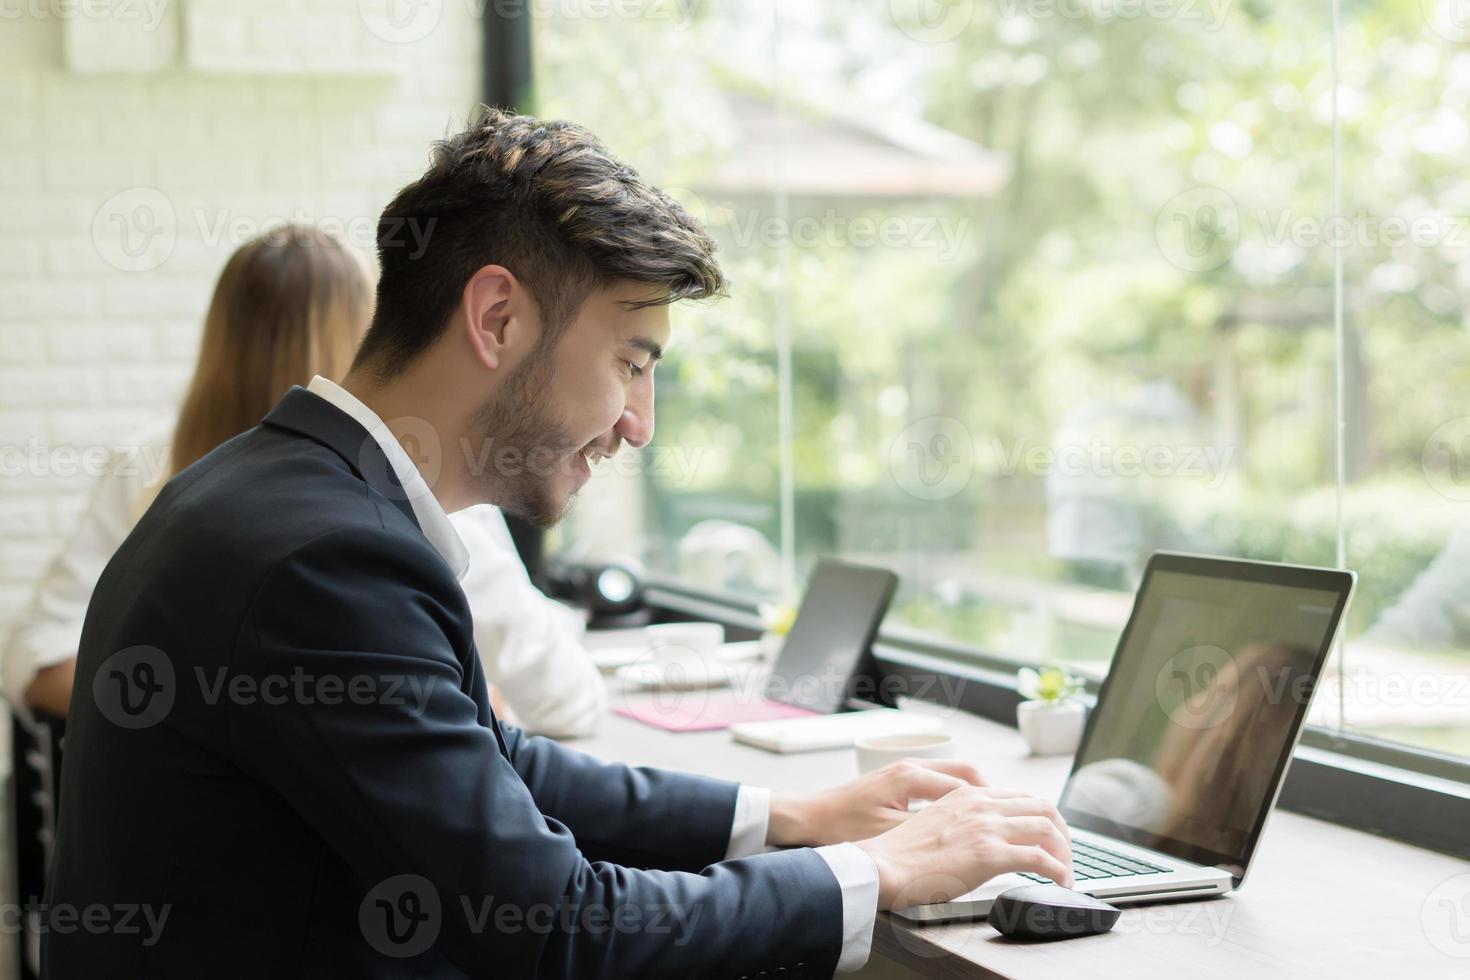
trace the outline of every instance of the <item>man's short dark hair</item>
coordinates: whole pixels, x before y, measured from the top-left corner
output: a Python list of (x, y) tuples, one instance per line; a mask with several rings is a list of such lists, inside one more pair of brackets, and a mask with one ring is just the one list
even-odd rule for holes
[(718, 296), (727, 284), (714, 256), (715, 244), (703, 227), (668, 195), (644, 182), (633, 169), (615, 159), (589, 130), (569, 122), (541, 120), (484, 107), (467, 129), (436, 144), (428, 172), (398, 193), (379, 218), (377, 243), (381, 269), (374, 317), (353, 366), (367, 365), (380, 380), (396, 376), (435, 342), (460, 300), (466, 283), (475, 271), (489, 263), (503, 265), (525, 285), (538, 305), (545, 333), (541, 344), (553, 343), (593, 290), (623, 279), (649, 285), (649, 298), (634, 307)]

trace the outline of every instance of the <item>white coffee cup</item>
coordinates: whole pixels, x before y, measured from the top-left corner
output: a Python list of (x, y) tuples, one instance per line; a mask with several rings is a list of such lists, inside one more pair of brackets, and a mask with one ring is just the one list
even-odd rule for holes
[(725, 633), (723, 624), (708, 622), (682, 622), (652, 625), (644, 628), (645, 640), (657, 660), (662, 653), (665, 657), (682, 659), (690, 653), (700, 655), (713, 654), (724, 643)]
[(651, 653), (650, 669), (658, 676), (662, 686), (674, 688), (694, 688), (714, 686), (727, 681), (727, 672), (716, 655), (724, 640), (723, 624), (702, 622), (654, 624), (645, 628), (644, 634)]
[(867, 736), (858, 739), (854, 742), (859, 773), (866, 774), (905, 758), (917, 758), (930, 759), (955, 757), (957, 750), (957, 743), (953, 736), (942, 733), (920, 734), (884, 734)]

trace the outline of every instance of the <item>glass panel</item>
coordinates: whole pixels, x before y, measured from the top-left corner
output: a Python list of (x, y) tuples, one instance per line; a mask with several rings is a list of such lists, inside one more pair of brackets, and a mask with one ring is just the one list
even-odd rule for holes
[(1470, 26), (1454, 3), (1379, 3), (1353, 8), (1342, 27), (1342, 93), (1346, 341), (1344, 346), (1347, 564), (1360, 574), (1343, 680), (1343, 719), (1348, 730), (1458, 754), (1470, 754), (1470, 525), (1470, 336), (1466, 312), (1470, 307), (1470, 179), (1463, 168), (1470, 137), (1465, 112), (1470, 95)]
[[(808, 440), (797, 467), (798, 554), (805, 561), (830, 550), (896, 567), (905, 583), (895, 620), (1024, 661), (1062, 661), (1098, 675), (1106, 668), (1146, 557), (1158, 548), (1332, 564), (1336, 550), (1330, 257), (1274, 238), (1280, 216), (1323, 213), (1330, 206), (1327, 48), (1301, 39), (1327, 36), (1323, 12), (1177, 6), (1127, 20), (1045, 4), (978, 6), (946, 26), (924, 18), (937, 4), (895, 18), (860, 4), (785, 27), (792, 101), (861, 107), (874, 161), (853, 151), (810, 207), (846, 222), (847, 236), (793, 251), (797, 390), (797, 433)], [(863, 166), (882, 167), (878, 148), (905, 161), (879, 195), (861, 186)], [(891, 244), (868, 245), (855, 234), (860, 219), (894, 230)], [(824, 519), (819, 534), (801, 527), (808, 510)]]
[(572, 553), (583, 557), (639, 559), (651, 570), (715, 590), (766, 597), (781, 590), (777, 352), (779, 238), (764, 227), (774, 210), (777, 184), (771, 157), (780, 148), (768, 89), (774, 59), (771, 7), (750, 3), (635, 5), (642, 16), (617, 16), (615, 4), (605, 17), (577, 16), (575, 6), (536, 19), (537, 111), (544, 116), (576, 119), (604, 138), (614, 152), (702, 217), (720, 243), (723, 268), (735, 285), (729, 298), (713, 304), (682, 304), (673, 311), (674, 336), (667, 356), (657, 369), (658, 434), (643, 452), (628, 450), (599, 470), (583, 493), (563, 534)]
[[(618, 460), (594, 481), (565, 532), (565, 546), (580, 555), (629, 556), (700, 587), (793, 600), (817, 556), (836, 554), (894, 567), (904, 582), (887, 628), (925, 631), (1024, 663), (1057, 662), (1096, 676), (1105, 670), (1146, 557), (1157, 548), (1355, 568), (1361, 573), (1345, 657), (1335, 656), (1312, 720), (1425, 746), (1470, 753), (1470, 604), (1464, 503), (1470, 496), (1470, 356), (1463, 158), (1470, 65), (1453, 1), (1357, 5), (1344, 15), (1339, 104), (1333, 105), (1331, 7), (1248, 3), (1073, 4), (1036, 0), (988, 5), (917, 0), (789, 5), (660, 1), (631, 16), (583, 17), (573, 8), (537, 17), (538, 112), (581, 120), (709, 223), (734, 283), (730, 299), (676, 311), (676, 347), (659, 373), (659, 434), (650, 450)], [(1334, 210), (1333, 112), (1343, 129), (1341, 219)], [(1334, 267), (1341, 248), (1345, 303), (1340, 331), (1335, 324)]]

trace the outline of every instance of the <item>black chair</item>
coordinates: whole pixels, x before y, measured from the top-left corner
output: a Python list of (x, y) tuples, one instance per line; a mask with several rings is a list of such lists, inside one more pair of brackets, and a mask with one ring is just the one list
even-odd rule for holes
[(66, 722), (37, 712), (35, 718), (24, 718), (12, 712), (12, 775), (10, 785), (10, 850), (13, 892), (21, 912), (18, 919), (16, 976), (22, 980), (40, 980), (40, 936), (39, 922), (45, 890), (45, 878), (52, 852), (55, 835), (62, 743)]

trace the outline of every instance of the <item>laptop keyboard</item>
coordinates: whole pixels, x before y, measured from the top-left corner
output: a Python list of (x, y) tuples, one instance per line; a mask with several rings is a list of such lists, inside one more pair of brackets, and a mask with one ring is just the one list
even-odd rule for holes
[[(1073, 840), (1072, 847), (1074, 877), (1079, 881), (1164, 873), (1168, 870), (1106, 849), (1086, 842)], [(1051, 879), (1031, 873), (1021, 872), (1023, 876), (1037, 882), (1050, 883)]]

